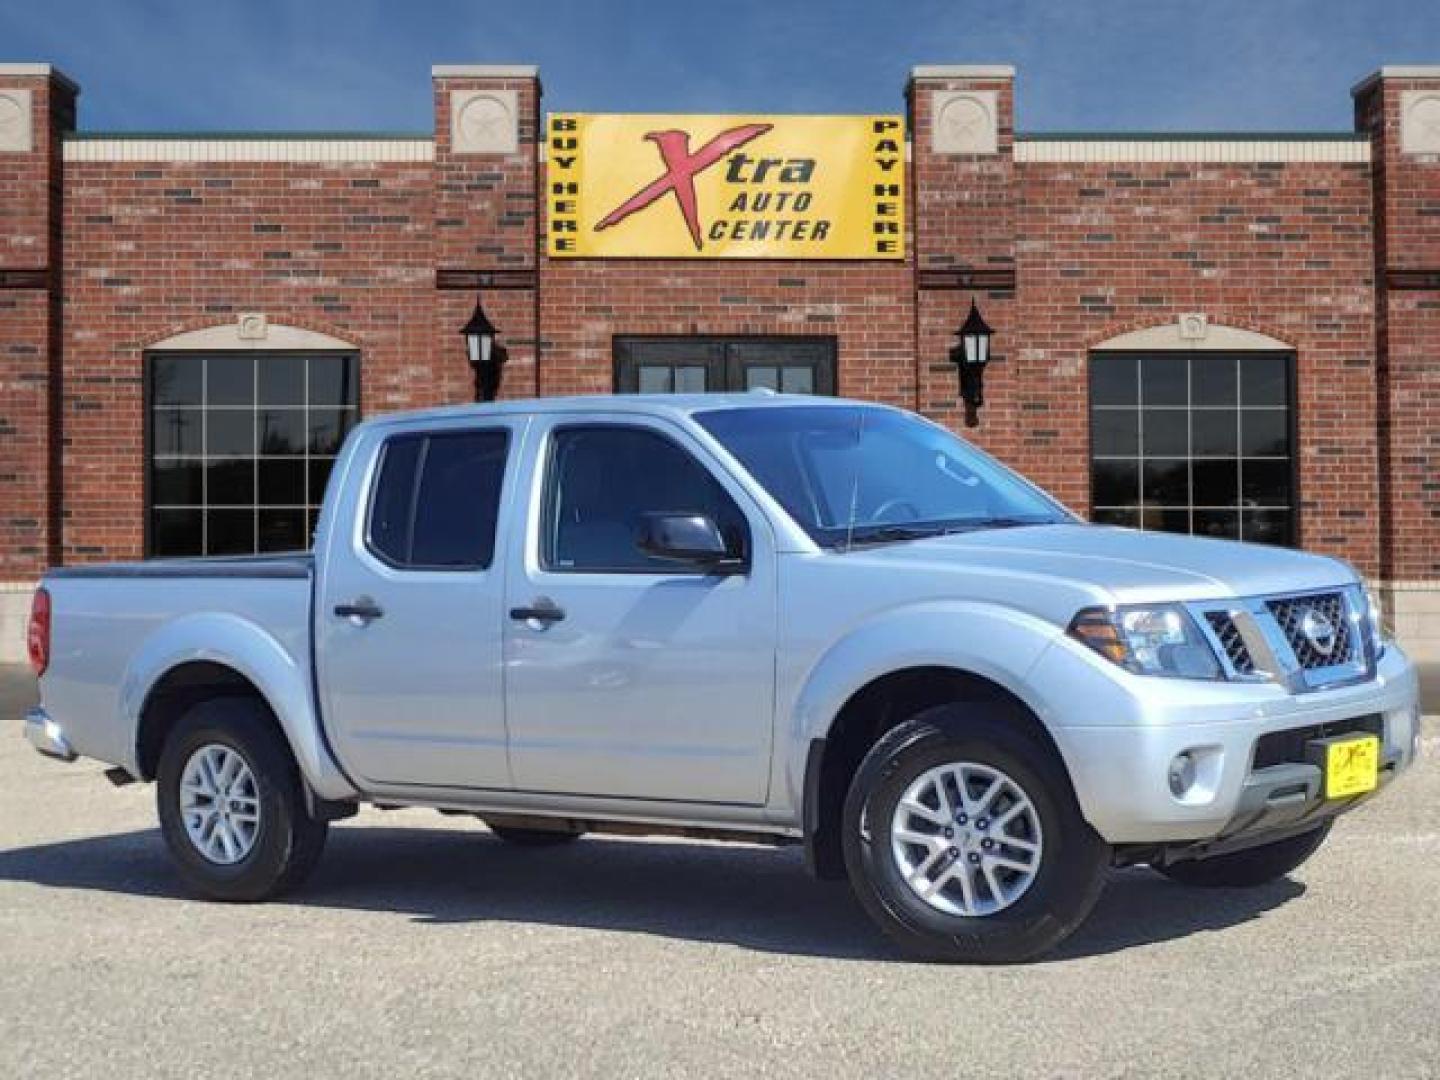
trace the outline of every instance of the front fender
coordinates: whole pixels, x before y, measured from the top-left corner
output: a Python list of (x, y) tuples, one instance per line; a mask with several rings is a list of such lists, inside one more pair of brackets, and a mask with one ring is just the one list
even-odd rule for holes
[(841, 709), (854, 694), (878, 678), (899, 671), (923, 667), (940, 667), (962, 671), (994, 681), (1027, 705), (1048, 727), (1052, 722), (1051, 707), (1027, 682), (1028, 673), (1048, 646), (1063, 631), (1053, 624), (1016, 610), (985, 603), (961, 601), (938, 601), (906, 606), (879, 613), (827, 647), (802, 679), (791, 708), (781, 713), (786, 722), (780, 771), (773, 788), (781, 797), (775, 812), (789, 824), (800, 823), (807, 758), (812, 741), (826, 738)]
[(233, 613), (209, 612), (183, 616), (161, 626), (134, 652), (122, 680), (118, 706), (123, 730), (131, 732), (125, 767), (138, 776), (138, 740), (141, 714), (150, 695), (162, 678), (176, 667), (189, 662), (211, 662), (229, 667), (250, 681), (259, 690), (279, 722), (302, 773), (315, 793), (325, 799), (345, 799), (357, 794), (334, 761), (324, 741), (312, 694), (308, 657), (297, 656), (261, 626)]

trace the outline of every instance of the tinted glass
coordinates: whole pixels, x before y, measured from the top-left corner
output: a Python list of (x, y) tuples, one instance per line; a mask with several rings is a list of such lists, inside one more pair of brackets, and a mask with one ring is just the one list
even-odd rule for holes
[(683, 448), (657, 433), (638, 428), (599, 426), (556, 430), (553, 439), (548, 475), (544, 561), (550, 569), (574, 571), (678, 573), (686, 569), (673, 561), (656, 558), (639, 549), (640, 529), (646, 513), (704, 514), (715, 520), (731, 551), (742, 552), (748, 548), (748, 529), (742, 514), (711, 474)]
[[(149, 475), (150, 553), (157, 555), (229, 554), (294, 548), (297, 536), (306, 544), (312, 532), (309, 510), (316, 505), (339, 444), (358, 419), (357, 361), (353, 355), (245, 354), (152, 356), (147, 362), (151, 414), (149, 420)], [(318, 480), (313, 498), (306, 488), (308, 479)]]
[(1062, 508), (990, 458), (942, 428), (905, 413), (878, 407), (738, 408), (698, 414), (697, 418), (819, 544), (843, 549), (854, 543), (910, 538), (917, 531), (955, 531), (1071, 520)]
[(1290, 543), (1294, 536), (1290, 399), (1293, 358), (1283, 353), (1097, 354), (1090, 359), (1091, 496), (1093, 520), (1271, 543)]
[(414, 569), (481, 569), (491, 565), (508, 438), (504, 430), (410, 435), (393, 438), (386, 443), (370, 511), (369, 546), (396, 566)]
[(485, 568), (491, 564), (506, 457), (507, 435), (503, 430), (432, 436), (422, 465), (414, 525), (410, 563), (415, 566), (457, 568)]
[(402, 436), (388, 440), (384, 448), (370, 510), (368, 541), (371, 548), (391, 562), (402, 565), (408, 562), (410, 546), (410, 526), (416, 479), (416, 470), (425, 439), (418, 436)]

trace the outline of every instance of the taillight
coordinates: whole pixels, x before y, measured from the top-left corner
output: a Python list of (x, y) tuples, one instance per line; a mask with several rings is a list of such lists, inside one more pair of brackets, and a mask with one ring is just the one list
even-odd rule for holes
[(51, 600), (48, 591), (40, 587), (34, 594), (27, 631), (27, 647), (30, 663), (37, 677), (43, 675), (48, 666), (50, 655), (51, 625)]

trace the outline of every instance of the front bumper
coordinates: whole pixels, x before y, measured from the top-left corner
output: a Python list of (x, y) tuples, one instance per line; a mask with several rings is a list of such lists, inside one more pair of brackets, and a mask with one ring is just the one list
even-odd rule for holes
[(36, 707), (28, 711), (24, 719), (24, 737), (39, 753), (68, 762), (74, 762), (78, 757), (60, 725), (49, 717), (43, 708)]
[[(1112, 671), (1068, 648), (1041, 659), (1037, 680), (1064, 674), (1072, 690), (1070, 711), (1050, 726), (1068, 768), (1084, 816), (1104, 839), (1115, 845), (1173, 845), (1224, 840), (1237, 843), (1252, 835), (1279, 835), (1318, 823), (1371, 797), (1324, 800), (1319, 768), (1300, 760), (1254, 766), (1256, 741), (1268, 733), (1348, 724), (1362, 717), (1377, 717), (1382, 729), (1380, 781), (1382, 788), (1412, 763), (1418, 747), (1420, 719), (1417, 678), (1408, 658), (1393, 644), (1379, 662), (1373, 680), (1330, 690), (1293, 694), (1273, 684), (1202, 684), (1180, 680), (1154, 680)], [(1169, 777), (1178, 754), (1190, 753), (1195, 764), (1195, 783), (1180, 795), (1173, 794)]]

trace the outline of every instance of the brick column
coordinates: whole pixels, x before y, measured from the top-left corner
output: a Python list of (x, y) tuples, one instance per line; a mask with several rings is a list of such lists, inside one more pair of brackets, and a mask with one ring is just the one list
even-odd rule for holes
[(470, 386), (458, 329), (467, 321), (479, 294), (508, 354), (500, 396), (525, 397), (537, 395), (539, 204), (540, 83), (534, 66), (446, 65), (432, 68), (435, 107), (434, 240), (438, 290), (434, 335), (439, 366), (456, 365), (464, 380), (455, 400), (470, 400)]
[(980, 428), (964, 430), (964, 434), (1014, 462), (1022, 428), (1015, 391), (1021, 380), (1014, 368), (1018, 327), (1015, 310), (1016, 178), (1013, 152), (1014, 68), (996, 65), (922, 66), (913, 69), (908, 92), (912, 146), (912, 210), (916, 288), (918, 410), (959, 429), (963, 423), (956, 370), (946, 357), (973, 298), (995, 331), (993, 360), (987, 372)]
[(59, 279), (61, 260), (61, 137), (74, 126), (77, 85), (47, 64), (0, 64), (0, 328), (0, 538), (0, 660), (18, 660), (23, 652), (23, 626), (35, 577), (58, 558), (60, 518), (59, 467), (60, 320)]
[(1355, 87), (1356, 127), (1371, 135), (1374, 185), (1377, 292), (1377, 407), (1379, 422), (1382, 598), (1399, 638), (1416, 657), (1440, 660), (1440, 423), (1440, 67), (1385, 67)]

